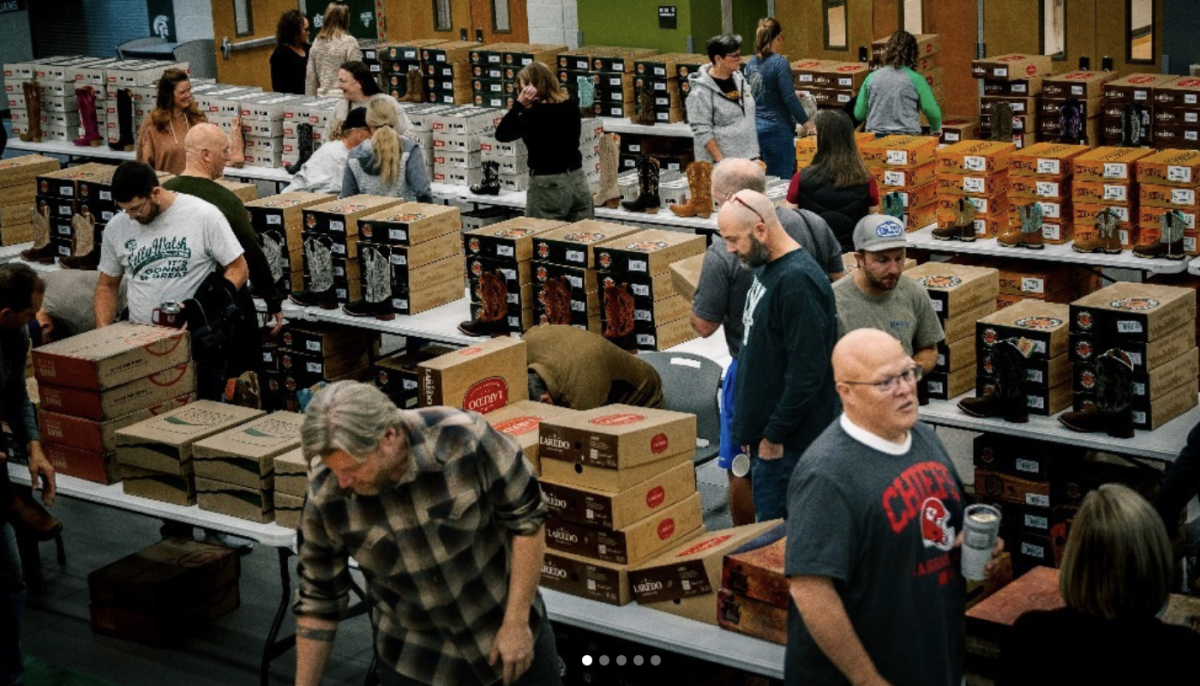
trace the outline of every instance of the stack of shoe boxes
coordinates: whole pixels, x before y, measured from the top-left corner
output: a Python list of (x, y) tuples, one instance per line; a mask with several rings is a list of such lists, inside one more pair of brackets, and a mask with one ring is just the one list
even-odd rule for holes
[(1011, 259), (988, 260), (983, 266), (991, 266), (1000, 270), (1000, 292), (997, 303), (1000, 310), (1009, 307), (1024, 299), (1030, 299), (1054, 303), (1067, 304), (1100, 288), (1100, 276), (1085, 268), (1067, 264), (1035, 260)]
[(423, 65), (421, 61), (421, 49), (447, 42), (442, 39), (419, 39), (388, 44), (386, 51), (386, 59), (384, 63), (384, 70), (386, 74), (386, 86), (383, 90), (398, 99), (409, 97), (408, 87), (409, 83), (409, 72), (416, 71), (418, 77), (424, 79)]
[[(411, 127), (406, 135), (417, 142), (426, 165), (427, 176), (431, 181), (438, 182), (434, 177), (434, 163), (435, 151), (433, 139), (435, 120), (441, 114), (456, 111), (456, 105), (420, 104), (404, 105)], [(480, 135), (481, 152), (483, 142), (487, 137)]]
[(371, 361), (378, 353), (380, 342), (380, 332), (366, 331), (356, 327), (314, 322), (288, 323), (282, 334), (278, 356), (280, 370), (279, 375), (286, 393), (312, 387), (318, 383), (345, 380), (365, 381), (369, 378)]
[(516, 97), (513, 82), (505, 79), (505, 53), (509, 48), (516, 49), (519, 44), (501, 43), (477, 45), (470, 51), (473, 103), (478, 106), (506, 109), (510, 108)]
[[(1010, 247), (1022, 242), (1028, 247), (1039, 245), (1036, 241), (1052, 244), (1065, 244), (1072, 239), (1071, 229), (1073, 224), (1072, 194), (1073, 160), (1089, 151), (1089, 146), (1047, 142), (1033, 144), (1012, 153), (1009, 169), (1009, 185), (1008, 196), (1011, 206), (1005, 234), (999, 242)], [(1022, 212), (1032, 225), (1040, 224), (1040, 237), (1034, 237), (1032, 244), (1020, 235), (1022, 226)]]
[(266, 93), (258, 96), (243, 99), (240, 103), (241, 126), (244, 137), (245, 165), (250, 166), (277, 168), (282, 166), (284, 110), (290, 105), (294, 105), (307, 99), (303, 96)]
[(367, 65), (370, 72), (374, 77), (381, 90), (387, 91), (389, 82), (385, 67), (388, 46), (385, 42), (375, 39), (359, 39), (359, 47), (362, 53), (362, 61)]
[(44, 452), (58, 473), (104, 484), (121, 480), (114, 455), (117, 450), (117, 430), (190, 403), (195, 398), (196, 376), (191, 360), (190, 339), (187, 333), (172, 329), (128, 323), (119, 323), (36, 348), (32, 356), (39, 397), (38, 410)]
[[(163, 72), (170, 68), (187, 69), (187, 63), (171, 63), (154, 60), (141, 61), (120, 61), (106, 65), (103, 70), (104, 75), (106, 128), (110, 146), (119, 145), (127, 149), (136, 142), (127, 138), (126, 127), (131, 125), (133, 138), (136, 139), (138, 129), (156, 106), (156, 85)], [(85, 76), (94, 71), (91, 65), (82, 69)], [(127, 121), (132, 108), (132, 121)], [(214, 115), (207, 113), (211, 122)], [(237, 115), (236, 107), (231, 114)]]
[(285, 293), (303, 290), (303, 241), (303, 208), (328, 203), (336, 198), (331, 194), (296, 192), (290, 192), (245, 203), (251, 223), (259, 237), (276, 285)]
[(578, 413), (572, 409), (545, 403), (535, 400), (526, 399), (512, 402), (506, 406), (486, 413), (485, 418), (494, 429), (510, 436), (517, 441), (525, 458), (529, 463), (535, 475), (541, 477), (540, 444), (540, 423), (552, 418), (561, 420)]
[(302, 209), (304, 227), (301, 235), (304, 257), (304, 284), (307, 291), (324, 292), (326, 285), (332, 283), (336, 301), (343, 304), (360, 299), (360, 276), (358, 256), (359, 223), (362, 218), (402, 203), (403, 199), (361, 194), (318, 205), (310, 205)]
[[(609, 55), (614, 48), (607, 46), (582, 46), (582, 47), (563, 51), (556, 58), (555, 72), (560, 83), (573, 95), (578, 95), (578, 84), (580, 79), (587, 79), (596, 82), (592, 59), (600, 55)], [(596, 113), (602, 116), (609, 116), (600, 105), (599, 83), (596, 83)], [(654, 54), (653, 50), (646, 54)], [(632, 79), (629, 86), (632, 88)]]
[[(503, 143), (490, 136), (483, 136), (479, 138), (481, 164), (494, 163), (498, 169), (500, 190), (517, 191), (527, 190), (528, 185), (528, 151), (522, 139)], [(589, 128), (585, 125), (581, 131), (581, 136)]]
[[(936, 34), (914, 34), (917, 44), (917, 58), (913, 69), (927, 81), (935, 98), (939, 103), (944, 102), (944, 93), (945, 87), (944, 70), (940, 63), (940, 36)], [(880, 68), (883, 63), (888, 37), (877, 40), (872, 43), (872, 59), (870, 63), (871, 71)], [(950, 143), (968, 139), (966, 137), (956, 139), (946, 139), (942, 142)], [(922, 126), (928, 126), (928, 122), (922, 114), (921, 120)], [(943, 125), (947, 124), (944, 119)]]
[(534, 237), (565, 225), (561, 221), (519, 217), (503, 222), (464, 232), (462, 238), (467, 261), (467, 278), (473, 319), (492, 322), (503, 319), (504, 323), (495, 326), (510, 333), (521, 333), (535, 324), (535, 302), (533, 269)]
[[(881, 198), (890, 193), (903, 193), (908, 199), (918, 201), (905, 209), (907, 230), (917, 230), (934, 222), (936, 218), (935, 205), (928, 192), (935, 179), (935, 155), (938, 145), (938, 138), (918, 136), (890, 136), (882, 139), (859, 141), (859, 149), (868, 170), (876, 180)], [(925, 198), (926, 205), (918, 204)]]
[(695, 337), (689, 321), (690, 304), (676, 292), (669, 267), (672, 263), (703, 253), (706, 248), (705, 237), (667, 230), (653, 229), (619, 237), (595, 246), (595, 257), (598, 267), (603, 335), (618, 346), (628, 350), (665, 350)]
[(276, 524), (286, 528), (298, 529), (300, 525), (300, 517), (307, 491), (308, 479), (308, 465), (301, 448), (296, 447), (274, 456), (273, 506)]
[(1037, 117), (1043, 78), (1052, 72), (1051, 56), (1020, 54), (1009, 54), (972, 61), (972, 77), (983, 80), (984, 90), (980, 100), (981, 133), (984, 138), (993, 139), (993, 128), (1004, 123), (992, 121), (994, 116), (1007, 118), (1011, 112), (1011, 139), (1020, 149), (1037, 141)]
[(722, 567), (721, 587), (718, 593), (717, 622), (723, 628), (777, 644), (786, 644), (788, 610), (790, 599), (788, 578), (784, 573), (786, 546), (786, 527), (778, 526), (764, 533), (725, 556)]
[[(37, 177), (36, 198), (36, 210), (48, 218), (51, 238), (54, 248), (55, 257), (61, 258), (70, 256), (74, 253), (75, 243), (73, 239), (74, 233), (72, 223), (73, 217), (81, 211), (79, 203), (80, 195), (79, 182), (86, 180), (110, 180), (114, 166), (97, 163), (87, 163), (82, 165), (42, 174)], [(97, 216), (97, 223), (102, 225), (106, 221)]]
[[(108, 100), (108, 91), (105, 80), (104, 68), (122, 61), (115, 58), (96, 58), (89, 61), (71, 65), (64, 76), (68, 89), (90, 91), (95, 100), (96, 118), (102, 144), (112, 144), (111, 138), (119, 139), (119, 127), (108, 129), (109, 107), (113, 107), (115, 116), (115, 103)], [(130, 118), (131, 133), (136, 133), (137, 126), (141, 123)], [(132, 116), (132, 101), (126, 109)]]
[(978, 140), (981, 135), (980, 121), (979, 117), (948, 117), (942, 120), (942, 129), (940, 137), (941, 143), (948, 145), (968, 140)]
[(1044, 77), (1040, 104), (1038, 129), (1042, 140), (1093, 146), (1100, 145), (1102, 138), (1103, 93), (1105, 85), (1119, 76), (1114, 72), (1096, 72), (1080, 70)]
[(803, 90), (813, 97), (819, 108), (843, 108), (853, 101), (871, 69), (870, 64), (859, 62), (823, 62), (816, 66), (801, 69), (800, 74), (811, 79)]
[(411, 409), (418, 407), (420, 391), (419, 364), (456, 350), (456, 348), (435, 344), (431, 344), (420, 348), (404, 349), (375, 360), (372, 365), (372, 376), (375, 386), (387, 395), (398, 408)]
[[(1194, 220), (1200, 208), (1200, 150), (1163, 150), (1138, 159), (1137, 164), (1138, 198), (1142, 216), (1139, 220), (1137, 244), (1133, 253), (1139, 257), (1168, 257), (1172, 259), (1183, 259), (1183, 255), (1192, 256), (1198, 254), (1197, 244), (1198, 228)], [(1168, 244), (1172, 239), (1163, 235), (1163, 227), (1169, 224), (1182, 225), (1182, 247), (1177, 242)]]
[(59, 170), (59, 163), (57, 159), (36, 155), (28, 155), (0, 161), (0, 244), (5, 246), (28, 242), (33, 239), (30, 211), (30, 207), (35, 205), (38, 185), (36, 179), (39, 175), (46, 174)]
[[(40, 99), (40, 122), (43, 141), (65, 142), (74, 140), (79, 134), (80, 119), (73, 78), (68, 82), (68, 71), (71, 66), (93, 62), (95, 58), (83, 57), (61, 57), (48, 59), (33, 66), (33, 79), (39, 89)], [(28, 108), (23, 113), (26, 118), (21, 120), (22, 110), (13, 110), (13, 126), (21, 125), (28, 126)]]
[(696, 419), (694, 415), (621, 405), (612, 405), (542, 420), (540, 427), (541, 483), (550, 512), (546, 525), (547, 549), (540, 582), (545, 587), (615, 605), (623, 605), (631, 601), (629, 568), (703, 532), (700, 497), (696, 490), (693, 460), (696, 442)]
[(475, 345), (453, 351), (418, 364), (417, 368), (419, 387), (418, 407), (440, 406), (451, 407), (486, 415), (528, 398), (528, 359), (526, 343), (518, 338), (498, 337), (485, 340)]
[(193, 448), (197, 442), (263, 416), (264, 411), (206, 400), (199, 400), (155, 417), (118, 429), (116, 433), (116, 458), (121, 467), (123, 489), (125, 493), (182, 506), (196, 504), (196, 484), (193, 455)]
[(961, 340), (974, 338), (977, 321), (996, 311), (999, 291), (999, 273), (997, 269), (942, 262), (929, 262), (903, 271), (903, 276), (914, 280), (927, 291), (945, 334), (944, 340), (938, 344), (938, 364), (926, 379), (930, 398), (950, 399), (968, 391), (976, 385), (975, 345)]
[(1102, 140), (1105, 145), (1125, 147), (1151, 146), (1154, 142), (1153, 131), (1155, 116), (1154, 92), (1181, 78), (1173, 75), (1137, 73), (1107, 82), (1104, 86), (1103, 123)]
[[(933, 236), (941, 241), (955, 239), (969, 241), (979, 238), (994, 238), (1007, 227), (1010, 202), (1009, 193), (1009, 159), (1016, 148), (1011, 142), (983, 140), (985, 141), (965, 141), (945, 147), (936, 153), (937, 223)], [(881, 145), (888, 145), (892, 137), (881, 140)]]
[(1163, 86), (1153, 88), (1154, 108), (1153, 139), (1155, 148), (1169, 148), (1200, 149), (1200, 79), (1189, 77), (1183, 77)]
[(618, 47), (609, 49), (591, 57), (591, 74), (595, 87), (595, 111), (599, 116), (617, 118), (632, 117), (635, 113), (635, 102), (636, 98), (635, 83), (636, 60), (652, 56), (656, 51), (652, 49)]
[(1074, 238), (1073, 249), (1080, 251), (1099, 249), (1117, 250), (1113, 241), (1101, 237), (1097, 225), (1097, 216), (1106, 211), (1115, 216), (1118, 228), (1117, 234), (1120, 249), (1129, 249), (1136, 245), (1139, 224), (1158, 228), (1159, 217), (1165, 210), (1147, 212), (1139, 209), (1136, 176), (1136, 161), (1151, 154), (1152, 150), (1135, 148), (1099, 147), (1074, 158), (1072, 231)]
[(505, 112), (488, 108), (460, 107), (432, 115), (429, 121), (432, 137), (433, 182), (468, 187), (479, 184), (483, 180), (480, 144), (483, 137), (492, 133)]
[(477, 43), (462, 41), (441, 43), (421, 49), (429, 102), (441, 104), (456, 104), (465, 105), (472, 103), (472, 71), (469, 57), (471, 50), (478, 47)]
[(377, 306), (382, 314), (412, 315), (461, 299), (463, 294), (464, 260), (462, 249), (460, 212), (458, 208), (432, 204), (406, 203), (363, 217), (359, 222), (360, 242), (358, 250), (363, 294), (372, 294), (367, 299), (369, 303), (387, 302)]
[(535, 318), (538, 324), (572, 325), (597, 333), (602, 332), (598, 267), (595, 246), (640, 231), (637, 227), (590, 220), (585, 220), (536, 235), (533, 242), (533, 268), (536, 292)]
[(205, 438), (194, 445), (192, 451), (196, 482), (197, 499), (200, 509), (261, 523), (274, 521), (275, 456), (299, 447), (303, 414), (291, 412), (274, 412), (219, 434)]
[[(103, 231), (107, 224), (120, 210), (113, 199), (111, 183), (116, 166), (101, 167), (97, 166), (85, 177), (76, 180), (76, 201), (77, 213), (87, 220), (94, 223), (90, 236), (79, 236), (72, 225), (67, 244), (70, 248), (69, 254), (77, 259), (61, 262), (62, 266), (90, 269), (98, 267), (101, 250)], [(157, 172), (160, 183), (172, 177), (164, 172)], [(65, 192), (67, 185), (59, 183), (60, 192)]]
[[(217, 125), (230, 138), (231, 152), (236, 153), (235, 144), (235, 136), (244, 135), (241, 129), (241, 102), (263, 95), (262, 89), (255, 87), (229, 86), (213, 89), (206, 89), (194, 97), (201, 112), (205, 114), (208, 122)], [(243, 142), (243, 154), (249, 153)], [(259, 158), (251, 155), (257, 163)]]
[(1024, 372), (1023, 394), (1030, 414), (1050, 416), (1066, 408), (1071, 403), (1071, 362), (1068, 355), (1068, 305), (1031, 299), (1024, 299), (1012, 305), (979, 320), (976, 326), (977, 375), (975, 386), (979, 397), (996, 390), (996, 378), (1004, 374), (1002, 366), (1007, 363), (996, 351), (996, 346), (1009, 339), (1022, 338), (1030, 342), (1020, 363)]
[[(816, 139), (813, 135), (795, 139), (795, 145), (798, 171), (811, 165), (816, 153)], [(900, 188), (908, 187), (907, 179), (900, 179), (894, 175), (885, 180), (882, 167), (877, 172), (876, 168), (868, 167), (869, 171), (875, 179), (882, 192), (887, 192), (885, 181), (893, 181), (891, 185)], [(860, 148), (864, 143), (875, 140), (875, 134), (867, 132), (855, 132), (856, 145)], [(933, 182), (933, 171), (932, 166), (929, 170), (927, 182)]]
[[(35, 65), (42, 60), (32, 60), (24, 62), (17, 62), (5, 63), (3, 67), (5, 86), (5, 97), (11, 118), (12, 133), (16, 136), (26, 136), (30, 134), (29, 104), (26, 95), (26, 87), (41, 88), (35, 78)], [(37, 120), (40, 125), (40, 112)], [(38, 95), (39, 101), (41, 96), (40, 90)]]
[[(635, 119), (645, 118), (648, 123), (669, 123), (684, 121), (684, 109), (680, 86), (681, 81), (676, 61), (692, 58), (688, 55), (671, 53), (646, 57), (636, 60), (634, 66), (634, 79)], [(649, 104), (649, 110), (643, 114), (645, 104)]]
[(336, 106), (340, 99), (334, 98), (306, 98), (302, 100), (290, 102), (283, 107), (281, 128), (282, 134), (280, 162), (284, 165), (296, 164), (306, 160), (315, 150), (325, 143), (325, 130)]
[[(1190, 288), (1140, 283), (1118, 282), (1071, 303), (1069, 310), (1070, 342), (1069, 352), (1074, 368), (1074, 409), (1078, 411), (1097, 403), (1097, 393), (1104, 384), (1096, 377), (1106, 363), (1098, 361), (1102, 356), (1117, 357), (1116, 364), (1106, 364), (1110, 368), (1130, 367), (1133, 425), (1137, 429), (1154, 430), (1197, 404), (1197, 356), (1195, 330), (1196, 291)], [(1118, 381), (1108, 379), (1110, 389)]]

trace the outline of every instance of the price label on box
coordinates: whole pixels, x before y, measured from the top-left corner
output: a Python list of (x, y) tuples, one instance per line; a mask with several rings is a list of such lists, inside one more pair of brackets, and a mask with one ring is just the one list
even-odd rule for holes
[(1190, 183), (1192, 178), (1191, 169), (1188, 167), (1173, 165), (1169, 165), (1167, 171), (1167, 180), (1173, 182)]
[(1119, 179), (1126, 179), (1128, 165), (1124, 163), (1105, 163), (1103, 169), (1103, 174), (1104, 178)]
[(963, 177), (962, 190), (969, 193), (983, 193), (986, 186), (985, 179), (978, 177)]
[(1038, 159), (1037, 164), (1037, 173), (1042, 174), (1060, 174), (1060, 161), (1056, 159)]
[(970, 171), (986, 171), (986, 158), (981, 156), (964, 156), (963, 169)]

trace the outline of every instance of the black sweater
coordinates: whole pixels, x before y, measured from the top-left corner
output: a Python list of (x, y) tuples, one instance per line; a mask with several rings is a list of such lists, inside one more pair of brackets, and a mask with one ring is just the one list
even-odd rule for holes
[(528, 165), (533, 174), (553, 174), (581, 168), (582, 158), (579, 148), (581, 121), (578, 102), (572, 98), (562, 103), (536, 103), (527, 108), (516, 102), (496, 128), (495, 139), (501, 142), (510, 142), (519, 139), (523, 140), (528, 151)]
[(288, 46), (278, 45), (270, 58), (272, 90), (279, 93), (285, 93), (301, 95), (305, 95), (305, 84), (306, 70), (310, 45), (304, 44), (304, 56), (300, 56)]

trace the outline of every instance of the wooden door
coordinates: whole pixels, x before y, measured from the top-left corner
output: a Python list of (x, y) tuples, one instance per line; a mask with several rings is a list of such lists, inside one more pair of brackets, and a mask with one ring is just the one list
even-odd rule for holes
[(438, 39), (456, 41), (465, 36), (470, 40), (471, 26), (471, 0), (385, 0), (390, 28), (397, 17), (407, 17), (407, 26), (394, 37), (389, 34), (389, 39)]
[(269, 91), (271, 87), (269, 59), (275, 47), (273, 39), (266, 45), (250, 49), (231, 52), (228, 59), (224, 57), (221, 48), (224, 38), (235, 44), (256, 39), (273, 38), (279, 17), (287, 10), (296, 8), (296, 0), (247, 0), (239, 6), (244, 8), (241, 25), (243, 35), (239, 35), (239, 23), (234, 0), (212, 0), (213, 33), (218, 82), (233, 85), (257, 86)]
[[(1164, 0), (1092, 0), (1104, 13), (1103, 18), (1097, 16), (1095, 26), (1096, 51), (1101, 57), (1106, 55), (1113, 59), (1114, 70), (1122, 74), (1140, 72), (1161, 73), (1161, 57), (1164, 51), (1163, 42)], [(1100, 57), (1094, 57), (1092, 63), (1094, 69), (1100, 68)], [(1178, 65), (1172, 65), (1178, 71)]]
[(527, 43), (529, 38), (526, 0), (470, 0), (471, 14), (471, 26), (469, 40), (481, 40), (485, 43), (507, 42), (516, 43)]

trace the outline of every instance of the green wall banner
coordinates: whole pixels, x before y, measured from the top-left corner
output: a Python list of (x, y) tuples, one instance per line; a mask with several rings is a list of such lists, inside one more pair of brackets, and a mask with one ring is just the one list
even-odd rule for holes
[(162, 38), (168, 42), (173, 43), (177, 41), (175, 13), (173, 0), (147, 0), (147, 4), (149, 24), (149, 35)]

